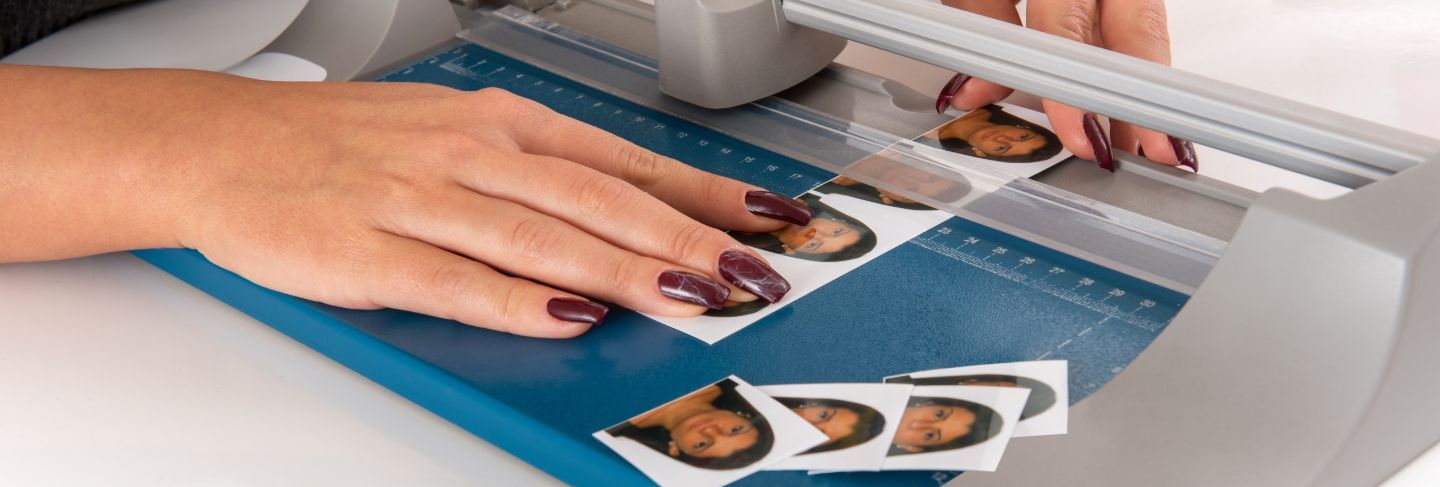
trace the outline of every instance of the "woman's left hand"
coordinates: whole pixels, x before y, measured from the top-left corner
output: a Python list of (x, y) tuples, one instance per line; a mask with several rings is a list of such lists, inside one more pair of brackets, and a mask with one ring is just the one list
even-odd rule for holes
[[(1165, 65), (1170, 65), (1170, 47), (1165, 0), (1030, 0), (1026, 4), (1026, 18), (1029, 28)], [(1112, 149), (1141, 155), (1157, 163), (1174, 166), (1182, 165), (1199, 172), (1193, 143), (1117, 120), (1110, 121), (1110, 135), (1106, 136), (1100, 119), (1094, 114), (1050, 100), (1043, 100), (1044, 110), (1066, 149), (1081, 158), (1097, 161), (1102, 168), (1113, 170)], [(971, 110), (1002, 100), (1011, 94), (1012, 89), (958, 73), (943, 89), (937, 101), (937, 110), (952, 106), (964, 110)], [(942, 0), (944, 4), (1018, 25), (1022, 24), (1016, 0)]]

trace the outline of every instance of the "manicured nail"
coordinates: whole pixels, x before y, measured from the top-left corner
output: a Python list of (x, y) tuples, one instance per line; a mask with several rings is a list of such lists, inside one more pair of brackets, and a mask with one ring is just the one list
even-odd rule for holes
[(550, 299), (547, 304), (547, 310), (549, 314), (557, 319), (565, 321), (587, 323), (594, 325), (598, 325), (602, 323), (609, 310), (605, 305), (589, 301), (572, 298), (557, 298)]
[(796, 225), (803, 226), (809, 223), (813, 215), (812, 210), (802, 202), (772, 192), (759, 190), (746, 193), (745, 202), (747, 210), (753, 214), (782, 221)]
[(666, 271), (659, 276), (658, 283), (661, 294), (671, 299), (691, 304), (703, 306), (715, 310), (721, 309), (727, 300), (731, 290), (723, 284), (699, 275), (675, 271)]
[(1086, 113), (1083, 118), (1083, 127), (1086, 137), (1095, 153), (1097, 162), (1100, 167), (1111, 172), (1115, 172), (1115, 166), (1110, 142), (1101, 127), (1097, 117), (1091, 113)]
[(936, 103), (936, 107), (937, 113), (943, 114), (950, 105), (950, 102), (956, 95), (966, 82), (972, 79), (969, 75), (957, 73), (947, 83), (942, 89)]
[(1168, 140), (1175, 152), (1177, 158), (1182, 166), (1190, 167), (1198, 175), (1198, 159), (1192, 142), (1172, 136), (1168, 136)]
[(720, 255), (718, 268), (720, 273), (724, 278), (737, 287), (753, 294), (770, 303), (778, 302), (791, 288), (791, 284), (764, 262), (746, 253), (735, 250), (727, 250)]

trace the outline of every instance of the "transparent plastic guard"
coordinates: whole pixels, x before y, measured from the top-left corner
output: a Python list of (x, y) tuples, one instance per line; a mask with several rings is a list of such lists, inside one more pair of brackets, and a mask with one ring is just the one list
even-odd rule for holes
[[(976, 222), (1186, 294), (1192, 294), (1216, 262), (1226, 242), (988, 167), (880, 130), (834, 118), (789, 101), (772, 97), (731, 109), (710, 111), (660, 93), (656, 61), (555, 23), (516, 7), (498, 9), (459, 37), (586, 84), (613, 95), (701, 124), (743, 141), (907, 197)], [(968, 191), (936, 191), (946, 185), (963, 185)]]

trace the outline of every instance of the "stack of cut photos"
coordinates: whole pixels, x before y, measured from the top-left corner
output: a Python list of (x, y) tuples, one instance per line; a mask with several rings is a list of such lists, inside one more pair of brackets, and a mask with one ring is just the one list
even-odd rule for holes
[(811, 474), (888, 470), (995, 471), (1012, 437), (1064, 434), (1068, 426), (1068, 369), (1066, 361), (1032, 361), (930, 370), (886, 377), (883, 383), (777, 385), (754, 387), (733, 375), (594, 434), (596, 438), (660, 485), (724, 485), (761, 470), (808, 470)]
[[(792, 287), (783, 300), (772, 305), (762, 300), (726, 303), (725, 307), (699, 316), (682, 318), (648, 315), (652, 318), (712, 345), (750, 325), (950, 219), (952, 215), (882, 189), (840, 175), (796, 198), (812, 209), (815, 217), (805, 226), (791, 225), (773, 232), (756, 234), (731, 233), (737, 240), (759, 250), (773, 268), (788, 279)], [(1013, 105), (991, 105), (967, 113), (915, 139), (928, 150), (943, 150), (993, 167), (1008, 178), (1028, 178), (1071, 156), (1051, 130), (1044, 114)], [(984, 195), (974, 187), (892, 161), (882, 154), (856, 163), (852, 170), (938, 200), (958, 204)], [(990, 180), (987, 185), (1004, 183)]]

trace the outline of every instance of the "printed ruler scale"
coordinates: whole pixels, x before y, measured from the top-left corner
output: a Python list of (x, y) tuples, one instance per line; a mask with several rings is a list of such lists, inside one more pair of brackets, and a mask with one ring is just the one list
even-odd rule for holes
[(1077, 273), (1056, 263), (1041, 259), (967, 231), (957, 230), (951, 225), (943, 225), (914, 239), (910, 243), (1066, 301), (1104, 315), (1098, 324), (1113, 320), (1135, 326), (1156, 333), (1167, 325), (1178, 309), (1172, 304), (1163, 305), (1145, 295), (1134, 293), (1087, 275)]
[(1104, 366), (1075, 360), (1069, 349), (1089, 337), (1107, 332), (1107, 327), (1129, 327), (1131, 332), (1152, 336), (1157, 335), (1173, 319), (1183, 302), (1155, 293), (1153, 288), (1135, 289), (1132, 281), (1114, 279), (1106, 272), (1095, 272), (1094, 266), (1074, 266), (1074, 259), (1061, 259), (1043, 252), (1035, 252), (1033, 246), (1015, 245), (1013, 239), (997, 238), (999, 232), (959, 219), (953, 219), (911, 240), (909, 244), (968, 266), (1088, 311), (1093, 321), (1068, 333), (1058, 333), (1047, 337), (1049, 347), (1038, 347), (1027, 360), (1072, 359), (1071, 377), (1072, 403), (1090, 394), (1124, 368), (1124, 364), (1114, 363)]
[[(589, 434), (733, 373), (754, 384), (877, 382), (885, 376), (927, 369), (1044, 358), (1069, 360), (1072, 402), (1082, 399), (1119, 373), (1161, 332), (1186, 299), (1184, 295), (960, 218), (952, 218), (711, 346), (631, 311), (615, 309), (604, 324), (573, 340), (532, 340), (396, 310), (359, 311), (331, 307), (267, 290), (210, 263), (191, 250), (151, 250), (134, 252), (142, 258), (566, 482), (581, 485), (644, 484), (645, 478)], [(381, 77), (381, 81), (429, 82), (469, 91), (498, 86), (692, 166), (790, 195), (801, 195), (834, 175), (688, 121), (637, 105), (473, 44), (458, 44)], [(806, 476), (803, 472), (761, 472), (737, 484), (855, 486), (934, 485), (952, 477), (944, 472), (898, 472)]]

